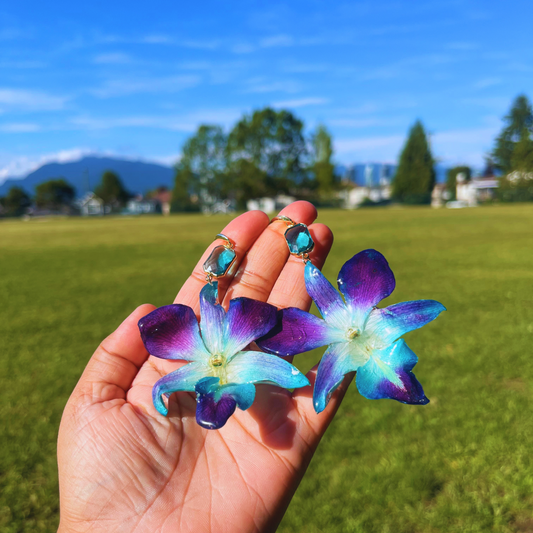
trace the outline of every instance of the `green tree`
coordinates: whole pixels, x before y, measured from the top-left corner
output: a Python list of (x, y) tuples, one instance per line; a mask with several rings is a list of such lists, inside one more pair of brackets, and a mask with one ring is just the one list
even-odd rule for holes
[(505, 124), (504, 128), (496, 140), (494, 149), (492, 153), (496, 168), (507, 174), (512, 168), (512, 158), (515, 146), (519, 141), (524, 130), (533, 133), (533, 112), (531, 104), (526, 95), (519, 95), (514, 101), (509, 113), (503, 119)]
[(189, 166), (185, 165), (180, 161), (175, 167), (175, 175), (174, 186), (172, 194), (171, 211), (174, 212), (184, 212), (197, 211), (199, 207), (198, 201), (194, 202), (193, 199), (196, 195), (192, 192), (195, 185), (195, 176)]
[(38, 207), (54, 210), (58, 210), (70, 206), (75, 196), (75, 190), (73, 186), (69, 184), (64, 178), (58, 178), (47, 181), (37, 185), (36, 190), (35, 202)]
[(408, 138), (400, 156), (399, 164), (397, 172), (393, 182), (393, 197), (399, 201), (406, 203), (429, 203), (431, 199), (431, 193), (434, 186), (435, 180), (434, 160), (430, 148), (426, 132), (421, 122), (417, 121), (410, 130)]
[(327, 129), (323, 125), (319, 125), (312, 137), (313, 155), (313, 162), (312, 167), (315, 177), (319, 194), (324, 195), (328, 195), (335, 189), (337, 182), (334, 170), (334, 166), (331, 160), (333, 154), (332, 139)]
[(263, 197), (270, 193), (267, 186), (268, 180), (266, 172), (257, 167), (255, 163), (246, 159), (239, 159), (231, 163), (228, 173), (228, 180), (226, 184), (225, 191), (228, 196), (236, 198), (238, 209), (245, 209), (247, 201), (251, 199)]
[[(238, 168), (233, 167), (233, 163), (242, 160), (246, 160), (254, 164), (257, 169), (262, 172), (256, 178), (262, 181), (260, 188), (271, 194), (282, 192), (287, 192), (304, 177), (305, 159), (307, 155), (306, 143), (303, 134), (303, 122), (290, 112), (285, 110), (276, 111), (270, 108), (255, 111), (251, 116), (244, 116), (234, 127), (228, 136), (227, 156), (233, 175), (238, 177)], [(242, 166), (242, 169), (248, 171), (250, 167)]]
[(529, 173), (533, 172), (533, 141), (530, 132), (527, 128), (523, 128), (520, 138), (514, 147), (514, 149), (511, 158), (511, 170), (525, 173)]
[(124, 186), (118, 175), (112, 171), (108, 170), (103, 173), (101, 183), (95, 188), (95, 194), (101, 198), (107, 206), (108, 205), (117, 208), (124, 205), (130, 197), (130, 195)]
[(5, 197), (1, 198), (0, 202), (3, 207), (6, 216), (19, 216), (23, 214), (27, 208), (31, 206), (31, 201), (30, 197), (25, 190), (16, 186), (12, 186)]
[(466, 166), (457, 166), (448, 170), (447, 175), (446, 187), (451, 199), (455, 199), (456, 197), (457, 176), (462, 173), (466, 182), (470, 181), (472, 176), (472, 171), (470, 167)]

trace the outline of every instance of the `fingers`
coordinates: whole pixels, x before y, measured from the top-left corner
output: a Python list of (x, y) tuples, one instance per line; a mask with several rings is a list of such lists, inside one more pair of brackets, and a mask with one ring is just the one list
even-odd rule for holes
[[(226, 293), (226, 300), (244, 296), (266, 302), (279, 275), (287, 262), (290, 254), (284, 237), (284, 233), (288, 226), (282, 221), (276, 221), (268, 226), (248, 251)], [(283, 209), (280, 214), (288, 217), (295, 221), (310, 225), (318, 215), (316, 209), (311, 203), (304, 201), (297, 201)]]
[[(249, 249), (268, 226), (269, 220), (268, 216), (264, 213), (260, 211), (251, 211), (241, 215), (229, 223), (221, 232), (228, 237), (235, 243), (236, 261), (239, 264)], [(208, 257), (214, 247), (222, 244), (222, 240), (218, 240), (209, 245), (194, 269), (191, 275), (182, 287), (176, 297), (173, 303), (179, 303), (190, 306), (198, 315), (199, 312), (199, 293), (207, 281), (203, 268), (203, 264)], [(219, 287), (219, 297), (221, 301), (229, 281), (226, 278), (222, 278)]]
[[(301, 259), (293, 256), (291, 256), (280, 273), (271, 291), (267, 302), (279, 308), (296, 307), (308, 311), (311, 304), (311, 299), (308, 294), (305, 286), (304, 273), (305, 265)], [(315, 243), (315, 247), (310, 255), (310, 259), (314, 265), (321, 269), (325, 261), (333, 243), (333, 235), (330, 229), (326, 226), (322, 224), (312, 224), (309, 228), (310, 233)]]
[(156, 308), (152, 305), (146, 304), (139, 307), (109, 336), (103, 341), (91, 358), (78, 384), (77, 389), (90, 403), (94, 403), (125, 398), (126, 393), (142, 365), (147, 359), (149, 355), (143, 344), (138, 326), (138, 321), (147, 314)]

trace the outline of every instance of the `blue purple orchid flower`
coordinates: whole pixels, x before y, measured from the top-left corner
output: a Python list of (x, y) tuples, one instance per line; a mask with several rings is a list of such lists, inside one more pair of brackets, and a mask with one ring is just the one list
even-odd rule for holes
[[(190, 307), (178, 304), (169, 305), (157, 309), (139, 321), (141, 337), (150, 354), (163, 359), (185, 360), (187, 364), (160, 379), (153, 387), (153, 401), (158, 412), (165, 416), (169, 413), (162, 397), (177, 391), (195, 392), (197, 401), (196, 417), (198, 424), (208, 429), (217, 429), (223, 426), (237, 408), (247, 410), (255, 399), (255, 383), (272, 383), (284, 388), (297, 388), (309, 385), (308, 379), (290, 363), (277, 356), (291, 356), (322, 346), (328, 346), (318, 368), (313, 398), (316, 413), (324, 410), (332, 394), (348, 372), (356, 371), (356, 385), (362, 396), (371, 399), (390, 398), (404, 403), (424, 405), (429, 402), (412, 371), (418, 359), (400, 336), (433, 320), (446, 308), (432, 299), (399, 303), (385, 308), (376, 305), (396, 288), (394, 276), (385, 258), (376, 250), (366, 250), (357, 254), (344, 265), (339, 273), (338, 286), (345, 300), (310, 261), (305, 266), (305, 282), (307, 290), (322, 315), (322, 319), (296, 308), (289, 308), (278, 311), (272, 305), (246, 298), (231, 299), (227, 313), (217, 302), (217, 283), (207, 284), (200, 293), (201, 324)], [(265, 353), (245, 350), (254, 340)]]
[(429, 402), (412, 370), (418, 361), (417, 357), (400, 337), (408, 332), (419, 328), (433, 320), (446, 308), (435, 300), (421, 300), (404, 302), (383, 308), (377, 308), (378, 303), (392, 293), (395, 287), (395, 278), (384, 256), (375, 250), (364, 250), (345, 263), (341, 269), (338, 278), (338, 286), (344, 300), (318, 269), (309, 261), (305, 268), (305, 279), (306, 289), (321, 313), (324, 320), (296, 308), (281, 309), (277, 327), (256, 342), (263, 351), (283, 356), (291, 356), (322, 346), (328, 346), (318, 368), (313, 397), (314, 406), (317, 414), (324, 410), (332, 394), (348, 372), (357, 371), (356, 384), (360, 394), (369, 399), (389, 398), (403, 403), (424, 405)]
[(153, 389), (153, 402), (158, 412), (167, 416), (168, 410), (162, 397), (178, 391), (196, 392), (197, 402), (196, 419), (199, 425), (208, 429), (217, 429), (223, 426), (237, 407), (246, 411), (252, 404), (255, 397), (255, 383), (271, 383), (284, 388), (297, 388), (309, 385), (308, 379), (291, 364), (277, 356), (255, 351), (243, 351), (251, 342), (267, 333), (275, 326), (277, 309), (272, 305), (244, 297), (231, 300), (228, 311), (217, 303), (218, 283), (204, 285), (200, 295), (201, 320), (199, 325), (194, 311), (188, 306), (177, 304), (161, 307), (139, 320), (139, 327), (144, 344), (150, 354), (165, 359), (185, 360), (187, 364), (157, 381)]

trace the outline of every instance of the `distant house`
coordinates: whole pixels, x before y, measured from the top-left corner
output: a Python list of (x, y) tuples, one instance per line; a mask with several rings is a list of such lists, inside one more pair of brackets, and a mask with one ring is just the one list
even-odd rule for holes
[(499, 182), (498, 178), (494, 176), (478, 178), (474, 178), (467, 182), (461, 173), (457, 175), (456, 195), (457, 201), (462, 202), (469, 206), (476, 206), (478, 203), (493, 199), (499, 186)]
[(366, 199), (376, 203), (389, 201), (391, 197), (391, 190), (390, 183), (384, 179), (379, 186), (356, 186), (349, 189), (343, 193), (345, 209), (353, 209), (359, 207)]
[(166, 186), (161, 186), (152, 194), (152, 198), (159, 202), (161, 207), (161, 212), (165, 215), (169, 215), (171, 206), (172, 193)]
[(450, 200), (451, 195), (447, 189), (446, 183), (436, 183), (432, 191), (431, 198), (431, 206), (435, 208), (443, 207), (448, 200)]
[(142, 195), (139, 195), (128, 201), (126, 207), (125, 214), (131, 214), (136, 215), (145, 214), (149, 214), (158, 213), (160, 206), (160, 202), (157, 200), (152, 198), (148, 199), (143, 197)]
[(92, 192), (88, 192), (85, 196), (78, 201), (77, 204), (80, 210), (80, 214), (83, 216), (99, 216), (104, 215), (105, 211), (104, 203), (102, 199), (97, 196)]
[(295, 197), (280, 194), (273, 198), (267, 197), (250, 200), (246, 203), (248, 211), (255, 210), (260, 210), (266, 213), (272, 213), (280, 210), (287, 206), (291, 203), (295, 201)]

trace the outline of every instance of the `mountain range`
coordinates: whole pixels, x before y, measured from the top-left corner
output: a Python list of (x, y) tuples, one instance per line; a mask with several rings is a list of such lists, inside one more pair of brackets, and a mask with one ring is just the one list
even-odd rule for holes
[(82, 196), (89, 191), (93, 191), (100, 182), (103, 172), (110, 170), (117, 174), (128, 191), (132, 193), (145, 193), (160, 186), (173, 187), (174, 173), (173, 168), (157, 164), (138, 161), (133, 161), (104, 157), (89, 156), (73, 162), (57, 163), (49, 163), (40, 167), (23, 178), (9, 178), (0, 185), (0, 196), (6, 195), (10, 188), (14, 186), (23, 187), (29, 194), (34, 195), (36, 185), (50, 179), (63, 178), (76, 188), (76, 197)]

